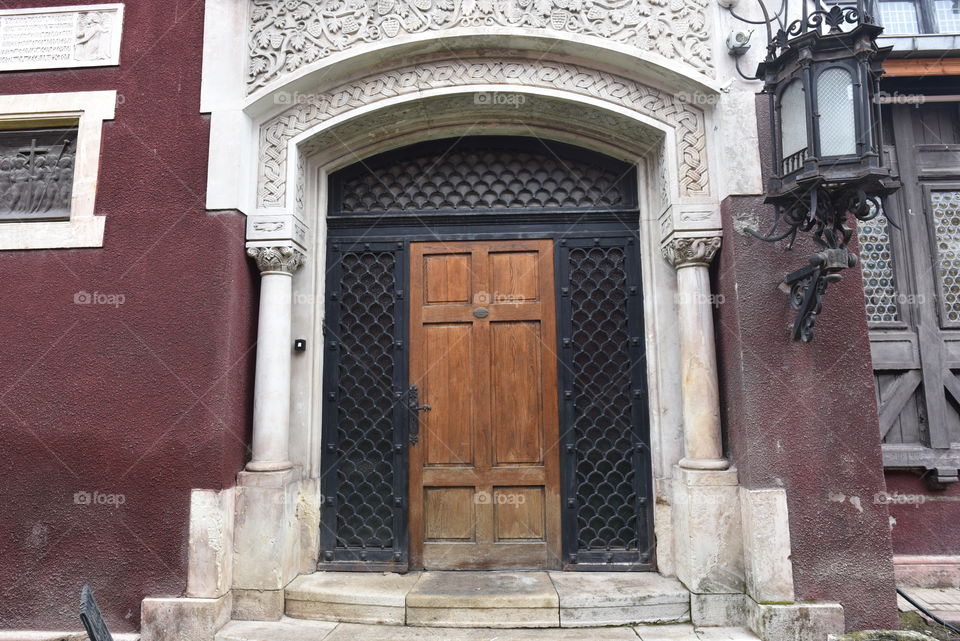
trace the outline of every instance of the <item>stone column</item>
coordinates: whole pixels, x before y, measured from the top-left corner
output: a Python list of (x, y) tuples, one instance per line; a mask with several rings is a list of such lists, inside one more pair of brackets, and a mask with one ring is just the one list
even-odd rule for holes
[(663, 247), (665, 257), (677, 270), (677, 294), (682, 384), (682, 411), (684, 427), (684, 458), (679, 462), (682, 468), (697, 470), (725, 470), (730, 465), (723, 455), (720, 420), (717, 364), (708, 265), (719, 249), (721, 241), (719, 236), (708, 237), (674, 238)]
[(248, 247), (247, 254), (255, 259), (261, 272), (261, 285), (254, 397), (252, 459), (246, 466), (247, 471), (260, 472), (279, 471), (291, 468), (288, 451), (292, 342), (291, 316), (292, 312), (292, 275), (304, 262), (304, 254), (295, 247), (285, 246)]

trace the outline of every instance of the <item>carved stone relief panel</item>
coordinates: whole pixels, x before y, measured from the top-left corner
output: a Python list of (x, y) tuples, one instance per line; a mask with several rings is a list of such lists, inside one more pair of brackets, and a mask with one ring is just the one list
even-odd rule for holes
[(253, 92), (279, 77), (338, 52), (361, 44), (387, 40), (405, 35), (462, 27), (517, 27), (571, 35), (595, 36), (685, 62), (704, 74), (712, 75), (714, 67), (706, 0), (328, 0), (250, 0), (250, 25), (248, 91)]
[(334, 117), (368, 104), (394, 97), (434, 89), (483, 84), (509, 85), (556, 89), (607, 101), (621, 111), (626, 109), (661, 122), (675, 132), (677, 172), (681, 196), (704, 196), (710, 193), (703, 112), (686, 102), (658, 90), (609, 73), (567, 64), (526, 61), (457, 60), (428, 63), (390, 71), (347, 84), (327, 92), (310, 95), (261, 126), (258, 206), (267, 208), (286, 206), (288, 143), (293, 137)]
[(120, 42), (122, 33), (123, 4), (113, 4), (6, 10), (0, 11), (0, 71), (117, 65), (119, 61)]
[(0, 221), (69, 219), (73, 188), (77, 133), (77, 128), (52, 128), (48, 129), (0, 131)]

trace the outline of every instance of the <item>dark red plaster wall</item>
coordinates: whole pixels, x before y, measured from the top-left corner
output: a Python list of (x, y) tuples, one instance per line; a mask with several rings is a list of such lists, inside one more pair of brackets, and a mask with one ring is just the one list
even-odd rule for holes
[[(730, 197), (723, 202), (724, 243), (713, 274), (721, 302), (716, 309), (722, 412), (730, 454), (739, 470), (742, 484), (749, 488), (784, 487), (787, 492), (795, 585), (798, 600), (837, 600), (844, 606), (848, 629), (888, 628), (897, 626), (887, 507), (874, 502), (875, 493), (885, 490), (868, 338), (859, 269), (847, 270), (841, 283), (829, 287), (812, 344), (792, 341), (789, 332), (794, 316), (786, 295), (777, 288), (784, 275), (806, 264), (812, 245), (801, 243), (792, 251), (748, 237), (735, 228), (758, 218), (766, 226), (773, 215), (760, 198)], [(761, 109), (760, 139), (768, 141), (767, 126)]]
[[(0, 498), (0, 628), (78, 629), (77, 606), (81, 584), (89, 582), (113, 631), (135, 630), (143, 596), (181, 595), (185, 587), (190, 489), (230, 487), (246, 456), (255, 337), (256, 281), (243, 253), (243, 217), (237, 211), (208, 215), (204, 209), (208, 122), (199, 112), (203, 1), (127, 2), (120, 67), (0, 74), (0, 94), (117, 89), (119, 96), (115, 121), (105, 123), (96, 213), (106, 216), (105, 246), (101, 249), (0, 252), (0, 334), (4, 339), (0, 368), (0, 439), (4, 460)], [(124, 496), (120, 506), (76, 504), (75, 494), (82, 491)], [(74, 304), (77, 292), (123, 295), (122, 305)], [(8, 0), (3, 8), (55, 6), (64, 2)]]
[(908, 555), (946, 555), (955, 556), (960, 554), (960, 484), (954, 483), (941, 490), (932, 490), (918, 473), (890, 471), (886, 475), (887, 492), (890, 500), (888, 508), (895, 522), (892, 531), (894, 553)]

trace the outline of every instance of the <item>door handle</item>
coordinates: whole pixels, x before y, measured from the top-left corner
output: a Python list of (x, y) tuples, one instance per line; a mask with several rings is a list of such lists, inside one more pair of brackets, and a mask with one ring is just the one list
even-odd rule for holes
[(419, 391), (417, 386), (410, 386), (408, 393), (407, 406), (410, 414), (409, 435), (409, 441), (411, 445), (416, 445), (419, 440), (419, 411), (431, 411), (431, 406), (426, 404), (421, 405), (419, 402)]

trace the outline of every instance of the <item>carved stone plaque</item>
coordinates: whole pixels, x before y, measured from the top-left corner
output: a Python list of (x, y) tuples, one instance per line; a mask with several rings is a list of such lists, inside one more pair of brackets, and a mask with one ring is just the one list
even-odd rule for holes
[(72, 198), (77, 136), (77, 128), (66, 128), (0, 131), (0, 221), (21, 220), (48, 220), (69, 219)]
[(123, 15), (123, 3), (49, 8), (7, 10), (0, 11), (0, 71), (114, 65), (118, 65)]

